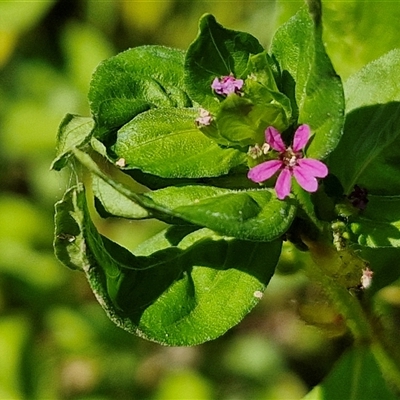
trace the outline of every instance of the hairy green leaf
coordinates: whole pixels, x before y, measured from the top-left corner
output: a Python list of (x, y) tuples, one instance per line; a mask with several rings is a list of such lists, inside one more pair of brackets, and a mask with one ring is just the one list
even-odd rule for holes
[[(101, 170), (97, 164), (86, 154), (76, 149), (74, 153), (78, 160), (91, 172), (103, 180), (128, 199), (160, 218), (168, 222), (186, 221), (196, 225), (209, 228), (222, 234), (244, 240), (271, 241), (283, 235), (289, 228), (296, 214), (297, 204), (291, 197), (285, 201), (278, 200), (272, 189), (233, 190), (209, 186), (191, 185), (180, 187), (169, 187), (156, 191), (138, 194), (125, 185), (115, 181)], [(120, 207), (126, 208), (127, 204)]]
[(170, 209), (172, 214), (180, 218), (195, 224), (209, 228), (222, 234), (246, 240), (268, 241), (273, 240), (283, 235), (289, 228), (296, 214), (296, 205), (293, 199), (282, 201), (277, 199), (273, 191), (269, 189), (259, 189), (238, 191), (208, 186), (186, 186), (184, 187), (171, 187), (144, 194), (145, 197), (149, 197), (157, 204)]
[(384, 195), (400, 195), (400, 166), (398, 162), (400, 155), (400, 102), (383, 103), (355, 109), (346, 116), (343, 138), (336, 149), (331, 155), (328, 162), (330, 171), (339, 178), (346, 194), (350, 194), (355, 184), (368, 189), (369, 193)]
[(226, 149), (219, 147), (216, 143), (209, 139), (198, 130), (195, 124), (195, 119), (198, 111), (191, 109), (179, 109), (171, 108), (150, 110), (139, 115), (118, 131), (116, 142), (112, 149), (117, 156), (125, 159), (127, 169), (139, 169), (143, 172), (166, 178), (194, 178), (213, 177), (226, 174), (233, 168), (247, 162), (246, 154), (234, 149)]
[(340, 78), (336, 74), (323, 45), (321, 30), (321, 25), (314, 22), (306, 7), (304, 7), (285, 24), (280, 27), (274, 36), (271, 48), (271, 53), (277, 60), (280, 66), (282, 75), (281, 82), (281, 91), (291, 99), (294, 114), (298, 114), (298, 124), (309, 124), (314, 134), (306, 151), (308, 157), (320, 159), (325, 157), (336, 148), (342, 134), (344, 107), (344, 101), (343, 90)]
[(219, 24), (212, 15), (207, 14), (200, 19), (199, 28), (199, 33), (197, 37), (187, 50), (185, 62), (185, 83), (187, 90), (191, 97), (203, 107), (211, 111), (218, 109), (218, 100), (212, 91), (211, 86), (214, 78), (228, 75), (232, 73), (238, 78), (245, 78), (247, 75), (247, 66), (250, 55), (260, 53), (263, 49), (258, 40), (251, 35), (247, 33), (226, 29)]
[(369, 201), (365, 210), (351, 219), (350, 227), (360, 245), (371, 247), (400, 247), (400, 196), (368, 196)]
[(357, 73), (350, 77), (345, 83), (346, 107), (347, 112), (343, 138), (336, 150), (331, 156), (329, 162), (330, 170), (338, 177), (347, 193), (351, 192), (355, 183), (368, 189), (370, 193), (388, 195), (398, 195), (400, 191), (399, 167), (398, 163), (400, 134), (399, 125), (400, 88), (396, 78), (400, 71), (400, 50), (394, 50), (379, 59), (369, 64)]
[(130, 49), (102, 62), (95, 71), (90, 86), (89, 97), (91, 110), (96, 122), (96, 130), (95, 135), (101, 139), (110, 132), (122, 126), (138, 114), (154, 107), (190, 107), (192, 104), (184, 89), (183, 80), (183, 74), (184, 52), (178, 50), (160, 46), (143, 46)]
[(400, 73), (400, 49), (395, 49), (380, 58), (368, 64), (358, 72), (352, 75), (344, 84), (344, 89), (346, 101), (346, 112), (348, 113), (353, 110), (361, 107), (370, 106), (378, 104), (382, 104), (394, 101), (400, 102), (400, 84), (396, 76)]
[[(194, 345), (214, 338), (225, 332), (227, 328), (237, 323), (258, 303), (263, 291), (271, 278), (280, 253), (281, 241), (275, 241), (267, 243), (259, 243), (222, 238), (206, 229), (191, 233), (179, 243), (179, 247), (188, 252), (188, 257), (193, 267), (185, 272), (181, 278), (150, 307), (143, 314), (140, 327), (145, 331), (155, 332), (159, 338), (163, 338), (164, 344)], [(168, 236), (168, 231), (162, 235)], [(162, 236), (161, 241), (166, 240)]]
[[(109, 317), (120, 327), (139, 336), (167, 345), (194, 345), (218, 337), (240, 321), (258, 302), (273, 273), (280, 254), (281, 242), (258, 243), (222, 237), (206, 229), (190, 233), (193, 228), (173, 227), (153, 238), (139, 248), (135, 255), (99, 234), (91, 221), (87, 210), (85, 193), (81, 184), (68, 190), (63, 198), (57, 205), (56, 221), (57, 227), (55, 243), (56, 256), (65, 264), (84, 271), (97, 298)], [(79, 243), (79, 258), (71, 248)]]

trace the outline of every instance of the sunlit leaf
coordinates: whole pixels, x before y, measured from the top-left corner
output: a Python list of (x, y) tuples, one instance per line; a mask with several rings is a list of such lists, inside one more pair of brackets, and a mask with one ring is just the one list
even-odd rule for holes
[(338, 177), (346, 194), (350, 194), (355, 184), (367, 189), (369, 193), (380, 195), (398, 195), (400, 191), (400, 166), (398, 162), (400, 155), (400, 102), (392, 102), (384, 104), (379, 104), (355, 109), (347, 114), (343, 137), (338, 146), (329, 159), (329, 171)]
[(382, 104), (394, 101), (400, 101), (400, 85), (395, 76), (400, 72), (400, 49), (395, 49), (380, 58), (368, 64), (358, 72), (352, 75), (344, 84), (344, 88), (346, 100), (346, 111), (347, 113), (357, 108), (378, 104)]
[(309, 124), (314, 135), (306, 152), (309, 157), (319, 159), (324, 158), (337, 146), (342, 134), (344, 107), (344, 99), (341, 81), (335, 72), (325, 50), (322, 39), (321, 25), (314, 22), (305, 6), (285, 24), (280, 27), (274, 36), (271, 48), (272, 54), (279, 62), (282, 73), (282, 91), (291, 99), (294, 113), (298, 113), (298, 124)]
[[(91, 222), (86, 205), (85, 193), (81, 185), (68, 190), (62, 200), (57, 205), (56, 223), (58, 227), (56, 232), (55, 247), (58, 258), (67, 265), (82, 269), (86, 273), (93, 291), (110, 318), (118, 325), (132, 333), (160, 343), (172, 345), (194, 345), (217, 337), (236, 324), (255, 306), (273, 273), (280, 253), (281, 242), (259, 243), (221, 237), (208, 230), (191, 232), (187, 228), (171, 228), (138, 249), (135, 255), (99, 234)], [(71, 247), (75, 244), (85, 244), (78, 258)], [(172, 232), (178, 229), (178, 235)]]
[[(121, 194), (141, 207), (148, 210), (153, 214), (166, 221), (170, 222), (175, 219), (188, 222), (217, 231), (221, 234), (244, 240), (271, 241), (283, 235), (289, 228), (296, 214), (297, 205), (292, 198), (285, 201), (278, 200), (271, 189), (233, 190), (208, 186), (192, 185), (180, 187), (170, 187), (156, 191), (138, 194), (125, 185), (115, 181), (101, 170), (97, 164), (86, 154), (76, 149), (74, 153), (77, 159), (89, 170), (107, 183)], [(129, 204), (125, 204), (120, 207), (126, 208)]]
[(219, 24), (212, 15), (207, 14), (200, 19), (199, 28), (199, 33), (197, 37), (187, 50), (185, 64), (185, 85), (191, 97), (203, 107), (210, 110), (214, 110), (218, 108), (218, 101), (211, 88), (211, 84), (216, 77), (226, 76), (232, 73), (238, 78), (245, 78), (248, 60), (251, 54), (257, 54), (264, 50), (256, 38), (247, 33), (226, 29)]
[(158, 204), (171, 209), (173, 215), (201, 226), (207, 227), (222, 234), (246, 240), (252, 240), (269, 241), (278, 238), (288, 230), (295, 216), (296, 206), (292, 199), (285, 201), (278, 200), (271, 189), (257, 190), (236, 191), (208, 186), (187, 186), (185, 187), (172, 187), (145, 194)]
[(400, 50), (395, 50), (371, 63), (347, 80), (345, 86), (347, 114), (343, 137), (339, 145), (330, 158), (329, 163), (331, 171), (340, 179), (346, 193), (350, 192), (355, 184), (367, 188), (370, 193), (388, 195), (396, 195), (400, 194), (399, 166), (397, 161), (399, 156), (399, 140), (400, 135), (399, 124), (400, 89), (396, 77), (400, 71)]
[(99, 65), (94, 74), (91, 81), (89, 95), (90, 106), (96, 122), (96, 137), (103, 138), (109, 133), (125, 124), (138, 114), (154, 107), (190, 107), (192, 103), (185, 92), (183, 84), (183, 71), (184, 53), (178, 50), (160, 46), (143, 46), (130, 49), (104, 61)]
[(356, 239), (360, 245), (371, 247), (400, 247), (400, 196), (368, 196), (368, 202), (365, 210), (355, 217), (351, 218), (350, 228), (356, 237)]
[(116, 142), (112, 149), (115, 154), (125, 160), (127, 169), (137, 168), (144, 172), (167, 178), (199, 178), (220, 176), (228, 173), (233, 168), (247, 162), (246, 154), (234, 149), (221, 148), (214, 142), (201, 133), (196, 127), (195, 122), (198, 112), (192, 109), (165, 108), (147, 111), (139, 115), (118, 131)]

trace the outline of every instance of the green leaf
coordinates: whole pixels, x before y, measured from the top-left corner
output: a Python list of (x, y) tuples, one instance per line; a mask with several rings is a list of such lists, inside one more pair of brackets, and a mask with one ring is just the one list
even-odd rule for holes
[[(250, 55), (248, 63), (248, 71), (252, 79), (258, 82), (270, 90), (283, 97), (287, 97), (279, 92), (278, 86), (276, 82), (276, 78), (274, 74), (274, 68), (276, 69), (275, 63), (266, 51), (262, 51), (264, 52), (258, 54)], [(290, 102), (288, 106), (290, 110)]]
[(136, 168), (144, 172), (167, 178), (194, 178), (213, 177), (226, 174), (233, 168), (247, 162), (246, 154), (234, 149), (223, 149), (200, 132), (195, 125), (195, 119), (198, 111), (191, 109), (177, 109), (171, 108), (150, 110), (139, 115), (119, 130), (116, 142), (112, 149), (117, 156), (125, 159), (128, 169)]
[[(273, 126), (281, 132), (287, 129), (291, 122), (292, 113), (291, 104), (289, 98), (282, 93), (274, 91), (257, 81), (257, 77), (255, 74), (253, 79), (246, 80), (245, 95), (254, 103), (254, 108), (251, 113), (252, 118), (257, 127), (263, 134), (267, 126)], [(263, 136), (263, 141), (266, 139)]]
[(229, 239), (223, 240), (208, 230), (201, 230), (189, 235), (180, 242), (179, 247), (185, 249), (193, 267), (165, 293), (150, 307), (144, 312), (141, 321), (141, 328), (145, 331), (155, 332), (159, 338), (164, 338), (164, 344), (177, 345), (194, 345), (219, 336), (232, 326), (236, 324), (256, 305), (272, 275), (280, 253), (281, 242), (259, 243)]
[(247, 77), (247, 66), (250, 55), (260, 53), (263, 49), (258, 40), (251, 35), (247, 33), (226, 29), (216, 22), (215, 18), (211, 15), (207, 14), (201, 18), (199, 25), (199, 33), (197, 37), (187, 50), (185, 64), (185, 83), (187, 90), (191, 97), (203, 107), (211, 111), (218, 109), (218, 101), (211, 88), (211, 84), (216, 77), (226, 76), (232, 73), (238, 78), (243, 78)]
[(279, 91), (271, 65), (273, 61), (266, 51), (250, 57), (248, 66), (249, 74), (249, 79), (247, 79), (244, 89), (245, 96), (249, 97), (255, 105), (254, 115), (259, 115), (260, 124), (260, 128), (264, 128), (263, 134), (267, 126), (273, 126), (281, 132), (287, 129), (292, 122), (292, 108), (290, 99), (284, 94)]
[(183, 73), (184, 53), (178, 50), (160, 46), (142, 46), (125, 51), (101, 63), (94, 73), (90, 86), (89, 97), (91, 110), (96, 122), (96, 136), (101, 139), (110, 132), (120, 127), (142, 112), (154, 107), (190, 107), (192, 103), (185, 92), (183, 82)]
[(395, 195), (400, 193), (399, 165), (398, 165), (400, 132), (399, 125), (400, 88), (395, 77), (400, 73), (400, 50), (395, 50), (371, 63), (348, 79), (345, 85), (347, 115), (343, 137), (337, 149), (331, 156), (329, 162), (330, 170), (338, 177), (347, 193), (351, 192), (355, 184), (366, 187), (370, 193), (389, 195)]
[(279, 91), (270, 65), (272, 61), (265, 51), (255, 55), (250, 55), (248, 65), (248, 75), (242, 91), (243, 95), (231, 94), (221, 101), (210, 125), (200, 127), (202, 132), (222, 145), (233, 146), (246, 146), (265, 143), (265, 127), (273, 126), (282, 132), (288, 128), (291, 122), (292, 109), (289, 98)]
[(308, 394), (304, 398), (304, 400), (353, 399), (374, 400), (378, 399), (393, 400), (397, 398), (390, 389), (384, 378), (376, 360), (370, 349), (358, 346), (353, 348), (345, 353), (331, 372), (321, 385), (317, 386)]
[(67, 114), (61, 122), (57, 135), (57, 140), (56, 157), (51, 166), (51, 169), (60, 170), (67, 164), (67, 160), (71, 153), (71, 149), (75, 147), (86, 143), (90, 138), (94, 123), (93, 119), (70, 114)]
[(400, 102), (400, 86), (397, 77), (400, 72), (400, 49), (395, 49), (378, 59), (368, 64), (358, 72), (351, 76), (344, 84), (344, 89), (346, 101), (346, 112), (348, 113), (353, 110), (362, 107), (391, 102), (393, 101)]
[[(135, 255), (99, 234), (93, 225), (87, 210), (85, 194), (82, 184), (68, 190), (62, 200), (57, 204), (56, 225), (63, 225), (62, 233), (76, 239), (72, 242), (56, 237), (55, 246), (57, 257), (67, 265), (75, 264), (84, 271), (98, 300), (110, 318), (120, 327), (139, 336), (167, 345), (194, 345), (218, 337), (240, 321), (258, 302), (273, 273), (280, 254), (281, 242), (258, 243), (222, 237), (206, 229), (190, 233), (192, 228), (173, 227), (152, 238), (138, 249)], [(73, 243), (84, 243), (79, 260), (70, 250)], [(63, 224), (63, 219), (69, 220)]]
[[(182, 223), (182, 220), (217, 231), (221, 234), (244, 240), (271, 241), (283, 235), (289, 228), (296, 214), (296, 202), (291, 198), (285, 201), (278, 200), (271, 189), (260, 189), (238, 191), (208, 186), (197, 186), (192, 185), (181, 187), (171, 187), (141, 194), (136, 193), (124, 184), (117, 182), (101, 171), (98, 165), (86, 154), (75, 148), (74, 152), (76, 159), (91, 172), (103, 180), (128, 199), (134, 202), (166, 222), (172, 221)], [(128, 203), (120, 207), (127, 208)]]
[(294, 113), (298, 112), (298, 124), (309, 124), (314, 135), (306, 152), (308, 157), (320, 159), (325, 157), (337, 146), (342, 134), (344, 106), (343, 90), (340, 78), (336, 74), (327, 55), (323, 44), (320, 24), (315, 25), (305, 6), (285, 24), (278, 29), (272, 41), (271, 52), (278, 62), (282, 73), (281, 91), (287, 95), (292, 101), (292, 106)]
[(355, 109), (346, 116), (346, 120), (343, 137), (336, 150), (331, 155), (328, 161), (330, 172), (337, 176), (341, 183), (346, 194), (350, 194), (355, 184), (367, 188), (369, 193), (384, 195), (400, 195), (400, 166), (398, 162), (400, 155), (400, 102), (392, 102), (385, 104), (381, 104)]
[[(66, 191), (62, 200), (56, 203), (55, 208), (55, 231), (53, 244), (56, 256), (63, 264), (72, 269), (81, 269), (90, 264), (85, 248), (86, 244), (85, 239), (82, 233), (85, 229), (84, 224), (84, 214), (82, 208), (85, 201), (84, 195), (78, 196), (76, 188)], [(83, 189), (79, 187), (79, 191), (83, 193)]]
[[(273, 126), (282, 131), (286, 129), (289, 125), (290, 115), (290, 102), (285, 96), (271, 91), (250, 78), (246, 82), (246, 87), (245, 96), (241, 97), (234, 94), (230, 95), (222, 102), (218, 112), (215, 117), (218, 134), (212, 132), (213, 124), (202, 128), (202, 132), (211, 137), (214, 137), (217, 142), (233, 146), (238, 146), (247, 147), (256, 143), (261, 144), (265, 143), (265, 131), (268, 126)], [(286, 98), (286, 110), (279, 101), (285, 101)]]
[(148, 193), (143, 196), (149, 197), (158, 205), (170, 209), (172, 214), (177, 217), (198, 225), (206, 227), (225, 235), (245, 240), (270, 241), (282, 236), (289, 228), (296, 214), (296, 206), (292, 198), (286, 201), (278, 200), (271, 189), (238, 191), (208, 186), (186, 186), (184, 187), (171, 187)]
[[(111, 216), (132, 219), (142, 219), (147, 218), (151, 215), (148, 211), (136, 203), (129, 199), (96, 175), (92, 174), (92, 187), (96, 202), (95, 202), (97, 210), (101, 216)], [(101, 209), (98, 203), (99, 201), (101, 205)]]
[[(125, 297), (120, 295), (126, 292), (126, 276), (131, 278), (130, 290), (138, 283), (134, 278), (142, 270), (144, 278), (148, 279), (149, 269), (160, 266), (167, 262), (175, 259), (180, 250), (172, 248), (153, 255), (149, 257), (136, 257), (127, 250), (99, 234), (91, 221), (87, 208), (84, 186), (80, 184), (67, 190), (62, 200), (56, 204), (56, 233), (54, 243), (55, 253), (58, 259), (69, 267), (83, 270), (90, 278), (100, 272), (104, 281), (100, 283), (94, 278), (95, 285), (104, 284), (111, 301), (116, 308), (121, 309)], [(159, 273), (160, 281), (156, 290), (160, 290), (160, 284), (165, 290), (169, 283), (178, 277), (181, 272), (181, 266), (173, 261), (172, 268), (161, 269)], [(137, 291), (129, 294), (129, 298), (139, 310), (157, 297), (152, 291), (144, 292), (139, 286)]]
[(351, 218), (350, 229), (356, 236), (358, 243), (363, 246), (374, 247), (400, 247), (400, 196), (371, 196), (367, 196), (369, 201), (365, 210), (358, 215)]

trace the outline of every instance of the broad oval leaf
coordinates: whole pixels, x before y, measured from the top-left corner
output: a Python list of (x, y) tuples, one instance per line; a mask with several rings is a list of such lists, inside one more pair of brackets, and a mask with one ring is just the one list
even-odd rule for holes
[(187, 186), (183, 187), (171, 187), (144, 194), (145, 197), (149, 197), (158, 205), (170, 209), (172, 214), (177, 217), (198, 225), (206, 227), (222, 234), (244, 240), (271, 241), (283, 235), (289, 228), (295, 216), (297, 207), (293, 199), (282, 201), (277, 199), (273, 191), (269, 189), (259, 189), (238, 191), (208, 186)]
[(156, 302), (143, 313), (139, 327), (145, 333), (155, 335), (160, 339), (161, 343), (171, 345), (195, 345), (216, 338), (238, 323), (258, 302), (273, 273), (281, 251), (281, 241), (275, 241), (267, 243), (241, 241), (234, 239), (222, 238), (207, 229), (203, 229), (190, 234), (181, 241), (178, 246), (188, 252), (189, 264), (193, 265), (168, 291), (164, 292)]
[[(133, 202), (142, 208), (148, 211), (154, 216), (167, 222), (180, 224), (184, 221), (214, 230), (222, 234), (244, 240), (271, 241), (283, 235), (289, 228), (296, 215), (297, 203), (293, 198), (289, 198), (284, 201), (279, 200), (272, 189), (257, 189), (235, 190), (210, 186), (190, 185), (179, 187), (170, 187), (141, 194), (137, 193), (125, 185), (115, 180), (103, 172), (95, 162), (87, 154), (75, 149), (74, 154), (78, 161), (114, 189), (127, 198), (121, 207), (125, 209), (129, 208), (129, 202)], [(132, 212), (132, 217), (136, 218), (136, 207)], [(120, 201), (124, 198), (120, 197)]]
[(365, 210), (358, 215), (351, 218), (350, 228), (360, 245), (370, 247), (400, 247), (400, 196), (368, 196), (369, 201)]
[(379, 59), (369, 64), (348, 79), (345, 84), (346, 104), (347, 113), (343, 137), (337, 149), (331, 156), (329, 162), (330, 170), (338, 177), (347, 193), (351, 192), (355, 184), (366, 187), (371, 193), (383, 195), (393, 195), (400, 194), (400, 171), (398, 163), (400, 140), (399, 118), (400, 102), (400, 87), (396, 78), (400, 72), (400, 50), (394, 50)]
[(200, 132), (195, 125), (195, 120), (198, 115), (197, 111), (193, 109), (169, 109), (161, 108), (148, 111), (139, 115), (118, 131), (116, 142), (112, 149), (117, 156), (125, 159), (127, 169), (139, 169), (143, 172), (166, 178), (193, 178), (214, 177), (227, 174), (233, 168), (247, 162), (246, 154), (234, 149), (223, 149)]
[(351, 76), (344, 84), (344, 89), (346, 101), (346, 112), (348, 113), (357, 108), (396, 101), (400, 102), (400, 84), (397, 78), (400, 73), (400, 49), (394, 49), (380, 58), (368, 64), (358, 72)]
[[(274, 271), (281, 249), (281, 241), (262, 243), (243, 241), (220, 236), (206, 229), (190, 233), (194, 228), (173, 227), (153, 238), (139, 248), (135, 255), (100, 235), (92, 224), (87, 208), (83, 186), (79, 185), (68, 190), (57, 206), (56, 222), (63, 234), (74, 236), (74, 242), (58, 238), (55, 243), (56, 253), (61, 262), (71, 265), (71, 246), (78, 240), (82, 245), (79, 258), (74, 258), (73, 263), (84, 271), (97, 298), (111, 320), (123, 329), (152, 341), (168, 345), (195, 345), (216, 338), (238, 323), (258, 302)], [(69, 222), (63, 225), (65, 217)]]
[(247, 75), (247, 66), (250, 55), (260, 53), (264, 50), (258, 40), (251, 35), (247, 33), (226, 29), (218, 23), (212, 15), (207, 14), (201, 18), (199, 25), (199, 33), (197, 37), (187, 50), (185, 62), (185, 83), (187, 90), (191, 97), (203, 107), (211, 111), (218, 109), (218, 101), (216, 95), (212, 92), (211, 85), (215, 77), (227, 76), (232, 73), (238, 78), (245, 78)]
[(265, 131), (267, 127), (273, 126), (282, 131), (286, 129), (289, 125), (290, 115), (290, 103), (288, 98), (279, 92), (274, 93), (254, 80), (248, 79), (246, 82), (246, 89), (243, 97), (232, 94), (228, 96), (220, 105), (218, 112), (215, 116), (214, 121), (211, 125), (200, 128), (208, 136), (214, 138), (217, 142), (225, 145), (247, 147), (256, 143), (261, 144), (265, 142)]
[[(284, 201), (278, 200), (273, 190), (267, 189), (232, 190), (210, 186), (191, 185), (180, 187), (169, 187), (155, 191), (139, 194), (133, 191), (124, 184), (117, 182), (100, 170), (97, 164), (87, 154), (75, 149), (74, 154), (79, 162), (121, 194), (127, 198), (127, 202), (133, 202), (167, 222), (172, 221), (182, 223), (182, 220), (217, 231), (221, 234), (244, 240), (271, 241), (283, 235), (289, 228), (296, 215), (297, 204), (292, 197)], [(123, 204), (125, 209), (130, 205)]]
[(350, 193), (356, 184), (367, 189), (370, 194), (391, 195), (400, 195), (400, 165), (398, 161), (400, 157), (400, 102), (386, 103), (355, 109), (346, 116), (343, 138), (336, 149), (331, 155), (328, 162), (330, 172), (337, 176), (341, 183), (346, 194)]
[(96, 136), (101, 138), (109, 132), (122, 126), (129, 121), (136, 115), (150, 108), (157, 107), (190, 107), (192, 104), (184, 89), (183, 76), (184, 52), (180, 50), (159, 46), (143, 46), (130, 49), (102, 62), (95, 71), (90, 86), (89, 95), (90, 107), (96, 123)]
[(314, 22), (306, 7), (304, 7), (285, 24), (280, 27), (274, 36), (271, 47), (271, 53), (277, 60), (282, 71), (281, 89), (292, 101), (292, 109), (298, 111), (298, 124), (309, 124), (314, 135), (306, 151), (308, 157), (320, 159), (324, 158), (335, 149), (341, 137), (344, 117), (344, 100), (342, 84), (340, 78), (335, 72), (323, 45), (321, 27)]

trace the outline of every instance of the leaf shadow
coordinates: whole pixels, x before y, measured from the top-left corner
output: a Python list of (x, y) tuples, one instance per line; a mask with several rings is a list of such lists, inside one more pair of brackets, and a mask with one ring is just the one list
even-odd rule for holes
[[(106, 239), (104, 243), (107, 250), (112, 252), (114, 257), (120, 264), (121, 268), (118, 276), (110, 277), (98, 263), (88, 276), (89, 280), (101, 293), (102, 304), (105, 309), (111, 310), (114, 318), (117, 316), (125, 329), (139, 325), (144, 312), (161, 298), (163, 302), (168, 302), (169, 297), (176, 299), (174, 292), (174, 284), (185, 288), (180, 300), (183, 304), (188, 301), (196, 306), (196, 287), (202, 283), (197, 282), (193, 272), (197, 267), (212, 269), (216, 272), (215, 276), (216, 280), (224, 279), (225, 272), (235, 269), (245, 274), (250, 275), (259, 281), (261, 286), (266, 286), (273, 275), (280, 253), (281, 241), (266, 243), (223, 238), (217, 240), (208, 237), (195, 242), (184, 249), (173, 246), (157, 251), (148, 256), (136, 256), (124, 249), (117, 249), (116, 244)], [(180, 227), (181, 232), (170, 230), (169, 235), (171, 242), (177, 244), (181, 234), (181, 239), (189, 227)], [(174, 304), (171, 300), (171, 315), (178, 312), (179, 304)], [(269, 253), (271, 261), (265, 260)], [(134, 269), (132, 265), (141, 266)], [(260, 255), (263, 262), (260, 262)]]

